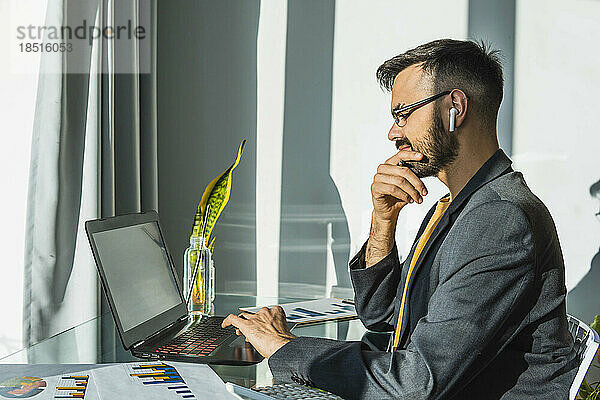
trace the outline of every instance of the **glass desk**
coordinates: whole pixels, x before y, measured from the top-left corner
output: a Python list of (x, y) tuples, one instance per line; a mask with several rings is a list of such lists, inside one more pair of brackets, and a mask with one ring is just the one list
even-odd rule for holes
[[(110, 313), (105, 313), (97, 317), (62, 332), (10, 355), (0, 359), (0, 363), (11, 364), (27, 363), (36, 364), (77, 363), (103, 363), (128, 362), (140, 360), (124, 350)], [(297, 326), (292, 332), (298, 336), (321, 337), (344, 340), (361, 340), (366, 330), (359, 319), (349, 321), (329, 322), (305, 326)], [(261, 363), (251, 366), (235, 366), (211, 365), (214, 371), (226, 382), (231, 382), (247, 387), (251, 387), (257, 384), (261, 386), (272, 384), (272, 378), (266, 358)], [(214, 302), (215, 314), (225, 316), (231, 313), (237, 313), (239, 307), (294, 302), (308, 299), (272, 298), (259, 298), (246, 295), (218, 294)]]

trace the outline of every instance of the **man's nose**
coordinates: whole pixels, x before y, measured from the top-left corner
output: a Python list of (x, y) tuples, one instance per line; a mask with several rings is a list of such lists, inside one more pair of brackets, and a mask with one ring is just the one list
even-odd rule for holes
[(399, 139), (404, 137), (404, 135), (402, 132), (402, 128), (398, 127), (398, 125), (394, 122), (389, 130), (388, 135), (388, 139), (391, 141), (395, 141)]

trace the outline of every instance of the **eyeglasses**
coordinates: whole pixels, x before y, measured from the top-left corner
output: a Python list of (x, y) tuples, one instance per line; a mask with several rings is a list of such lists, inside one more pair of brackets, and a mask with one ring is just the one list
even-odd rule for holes
[(425, 99), (421, 100), (409, 105), (404, 106), (398, 109), (392, 110), (392, 115), (398, 127), (403, 127), (406, 125), (408, 117), (416, 110), (421, 107), (441, 97), (451, 93), (451, 91), (445, 91)]

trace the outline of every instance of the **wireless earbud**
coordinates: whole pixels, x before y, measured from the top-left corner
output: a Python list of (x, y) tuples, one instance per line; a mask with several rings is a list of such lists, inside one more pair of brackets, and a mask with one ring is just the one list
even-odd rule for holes
[(449, 128), (449, 132), (454, 132), (455, 130), (456, 114), (457, 116), (458, 111), (456, 108), (452, 107), (450, 110)]

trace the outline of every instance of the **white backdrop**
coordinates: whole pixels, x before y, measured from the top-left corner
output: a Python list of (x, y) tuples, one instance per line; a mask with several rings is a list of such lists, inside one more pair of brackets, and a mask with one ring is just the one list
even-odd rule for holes
[(567, 287), (571, 290), (590, 268), (590, 263), (600, 244), (600, 225), (594, 216), (598, 209), (597, 201), (592, 200), (589, 193), (590, 186), (600, 179), (600, 134), (598, 126), (600, 77), (600, 54), (597, 50), (600, 39), (600, 1), (521, 0), (517, 2), (516, 28), (514, 134), (513, 143), (515, 167), (523, 172), (528, 185), (546, 204), (555, 220), (565, 259)]
[[(385, 0), (366, 1), (346, 0), (336, 2), (333, 85), (333, 96), (330, 173), (339, 190), (349, 226), (351, 241), (351, 256), (359, 249), (368, 236), (372, 208), (370, 186), (378, 165), (396, 152), (395, 145), (386, 138), (392, 123), (390, 113), (390, 94), (381, 91), (375, 77), (376, 68), (384, 61), (420, 44), (439, 38), (466, 39), (467, 33), (468, 1), (464, 0), (449, 2), (441, 0), (425, 2), (401, 2)], [(423, 204), (408, 206), (402, 211), (397, 232), (397, 242), (401, 257), (405, 256), (428, 209), (446, 192), (446, 188), (436, 179), (428, 179), (425, 183), (430, 191)]]
[[(600, 245), (600, 225), (593, 214), (598, 211), (598, 203), (589, 196), (589, 187), (600, 178), (598, 150), (600, 146), (600, 136), (595, 119), (598, 114), (597, 92), (600, 87), (600, 54), (593, 50), (600, 39), (600, 1), (577, 1), (566, 3), (559, 1), (517, 1), (515, 48), (515, 92), (513, 145), (515, 168), (522, 171), (530, 187), (547, 205), (555, 220), (563, 249), (567, 273), (567, 288), (572, 289), (589, 269), (591, 260)], [(415, 3), (408, 7), (404, 3), (380, 0), (367, 2), (348, 0), (336, 4), (331, 162), (330, 172), (339, 189), (350, 228), (352, 253), (356, 252), (368, 236), (371, 207), (369, 187), (378, 164), (394, 153), (395, 149), (386, 137), (391, 123), (389, 115), (389, 94), (382, 92), (375, 81), (375, 70), (384, 60), (427, 41), (444, 37), (463, 39), (467, 37), (468, 1)], [(430, 191), (423, 205), (413, 205), (403, 210), (399, 222), (397, 241), (401, 256), (405, 256), (426, 211), (447, 190), (437, 179), (428, 179), (426, 183)]]

